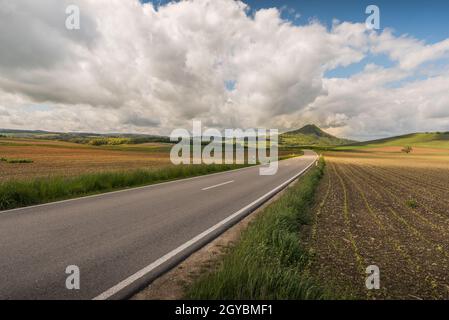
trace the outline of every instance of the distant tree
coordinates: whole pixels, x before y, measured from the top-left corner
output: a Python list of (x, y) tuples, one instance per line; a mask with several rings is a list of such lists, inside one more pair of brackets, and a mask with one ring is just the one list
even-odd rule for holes
[(107, 145), (108, 144), (108, 140), (105, 138), (95, 138), (97, 139), (93, 139), (89, 141), (89, 144), (95, 146)]
[(127, 144), (131, 143), (132, 140), (130, 138), (114, 137), (110, 137), (106, 138), (96, 138), (89, 141), (89, 144), (94, 146), (109, 145), (116, 145)]
[(409, 154), (413, 150), (411, 146), (405, 146), (402, 150), (402, 152)]

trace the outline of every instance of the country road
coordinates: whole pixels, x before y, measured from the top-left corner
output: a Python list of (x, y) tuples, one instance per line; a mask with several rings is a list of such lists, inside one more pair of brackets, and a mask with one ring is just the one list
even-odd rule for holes
[[(316, 153), (306, 150), (304, 156), (279, 162), (279, 170), (274, 176), (259, 176), (259, 167), (251, 167), (233, 171), (154, 185), (32, 207), (0, 212), (0, 299), (115, 299), (125, 297), (212, 238), (277, 192), (316, 160)], [(68, 290), (65, 285), (68, 276), (65, 272), (68, 265), (77, 265), (80, 271), (80, 290)]]

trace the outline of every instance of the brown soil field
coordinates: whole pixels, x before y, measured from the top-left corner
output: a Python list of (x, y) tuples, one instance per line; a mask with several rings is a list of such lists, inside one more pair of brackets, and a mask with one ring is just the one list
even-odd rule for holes
[[(315, 210), (315, 220), (310, 233), (309, 245), (313, 258), (310, 270), (322, 281), (332, 285), (347, 297), (366, 299), (449, 299), (449, 157), (447, 149), (442, 151), (420, 149), (407, 155), (393, 148), (384, 148), (350, 152), (325, 152), (326, 171), (318, 191), (319, 197)], [(366, 269), (370, 265), (377, 265), (380, 270), (380, 290), (368, 290), (364, 284), (367, 276)]]
[(9, 159), (30, 159), (34, 163), (12, 163), (0, 162), (0, 180), (21, 179), (50, 176), (74, 176), (79, 174), (103, 171), (126, 170), (141, 168), (156, 168), (171, 165), (169, 157), (169, 149), (163, 144), (150, 144), (131, 146), (125, 148), (111, 147), (97, 147), (67, 142), (27, 139), (0, 139), (0, 156)]
[[(0, 138), (0, 158), (13, 159), (25, 159), (32, 160), (32, 163), (9, 163), (0, 161), (0, 182), (13, 179), (21, 180), (30, 178), (54, 176), (75, 176), (81, 174), (106, 171), (161, 168), (172, 165), (169, 159), (171, 144), (159, 143), (149, 143), (112, 146), (93, 146), (68, 142), (38, 139), (20, 138)], [(280, 157), (294, 153), (290, 150), (279, 150)]]

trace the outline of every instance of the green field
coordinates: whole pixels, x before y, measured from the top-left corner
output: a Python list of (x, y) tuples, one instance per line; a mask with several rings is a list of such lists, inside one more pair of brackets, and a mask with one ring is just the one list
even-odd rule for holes
[(340, 150), (348, 150), (362, 148), (370, 148), (389, 147), (393, 146), (398, 147), (403, 147), (408, 145), (414, 147), (432, 148), (443, 149), (449, 149), (449, 132), (439, 133), (436, 132), (432, 133), (416, 133), (400, 136), (376, 140), (370, 141), (351, 144), (344, 146), (340, 146), (335, 149)]

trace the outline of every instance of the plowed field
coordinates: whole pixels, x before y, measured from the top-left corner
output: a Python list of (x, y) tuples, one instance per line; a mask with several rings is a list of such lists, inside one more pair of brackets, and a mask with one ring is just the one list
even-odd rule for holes
[[(347, 152), (329, 152), (324, 154), (327, 166), (325, 175), (320, 186), (314, 225), (312, 229), (310, 247), (314, 257), (311, 269), (321, 279), (337, 288), (347, 295), (357, 298), (382, 299), (449, 299), (449, 156), (445, 150), (417, 149), (408, 156), (393, 148)], [(366, 269), (370, 265), (377, 265), (380, 270), (380, 290), (368, 290), (365, 285)]]

